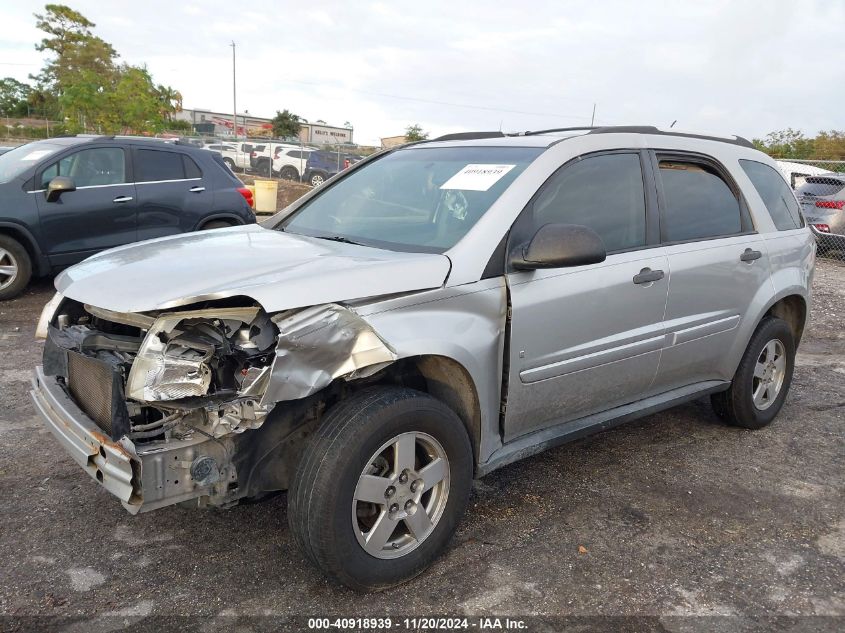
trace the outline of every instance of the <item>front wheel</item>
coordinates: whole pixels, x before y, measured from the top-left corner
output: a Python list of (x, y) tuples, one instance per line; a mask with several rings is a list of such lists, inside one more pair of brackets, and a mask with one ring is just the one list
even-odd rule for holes
[(325, 574), (359, 591), (382, 590), (408, 580), (425, 570), (444, 549), (465, 510), (469, 496), (473, 470), (472, 448), (462, 422), (447, 405), (421, 392), (399, 387), (375, 387), (357, 393), (330, 410), (306, 448), (289, 492), (289, 521), (294, 537), (308, 558)]
[(788, 323), (779, 318), (767, 317), (760, 324), (749, 342), (729, 389), (711, 396), (711, 402), (717, 415), (729, 424), (750, 429), (757, 429), (768, 425), (777, 415), (784, 403), (792, 380), (795, 358), (795, 345), (793, 333)]
[(0, 300), (10, 299), (20, 294), (27, 285), (32, 275), (32, 262), (24, 246), (14, 239), (5, 235), (0, 235)]

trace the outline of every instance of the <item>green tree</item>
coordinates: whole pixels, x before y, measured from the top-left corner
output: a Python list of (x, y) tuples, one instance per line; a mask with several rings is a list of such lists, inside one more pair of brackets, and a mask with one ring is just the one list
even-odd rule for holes
[(429, 137), (429, 133), (423, 131), (420, 125), (416, 124), (408, 125), (405, 131), (405, 137), (408, 142), (412, 142), (425, 140)]
[(820, 132), (814, 140), (814, 158), (822, 160), (845, 160), (845, 131), (831, 130)]
[(297, 137), (301, 128), (301, 117), (286, 110), (276, 112), (276, 116), (271, 121), (273, 135), (279, 137)]
[(118, 54), (111, 45), (93, 34), (90, 29), (96, 25), (80, 13), (64, 5), (47, 4), (43, 14), (36, 14), (36, 27), (47, 35), (35, 47), (38, 51), (52, 54), (45, 64), (40, 74), (35, 77), (40, 85), (47, 87), (60, 96), (87, 71), (99, 74), (105, 83), (116, 70), (115, 63)]
[(159, 85), (155, 88), (160, 104), (160, 114), (163, 119), (169, 122), (172, 122), (172, 115), (182, 110), (183, 102), (183, 98), (180, 92), (169, 86)]
[(95, 24), (80, 13), (64, 5), (47, 4), (43, 14), (36, 14), (36, 25), (46, 35), (35, 48), (50, 55), (41, 72), (37, 77), (39, 96), (45, 110), (52, 108), (59, 111), (68, 124), (69, 131), (93, 130), (102, 133), (157, 132), (166, 128), (174, 113), (182, 109), (182, 95), (170, 86), (156, 85), (146, 68), (117, 63), (118, 56), (114, 48), (91, 31)]
[(0, 115), (7, 117), (27, 117), (29, 110), (29, 105), (28, 101), (32, 91), (31, 86), (9, 77), (0, 80)]
[(801, 131), (790, 128), (769, 133), (764, 139), (754, 139), (753, 142), (756, 147), (776, 158), (787, 158), (808, 159), (812, 157), (814, 152), (814, 140), (806, 138)]

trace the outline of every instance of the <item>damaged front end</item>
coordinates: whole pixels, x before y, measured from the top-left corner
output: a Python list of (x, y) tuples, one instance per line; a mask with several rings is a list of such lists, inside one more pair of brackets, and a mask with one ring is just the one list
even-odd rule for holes
[[(258, 446), (269, 434), (245, 433), (263, 426), (285, 401), (302, 401), (340, 378), (348, 380), (369, 376), (397, 359), (395, 353), (358, 315), (341, 305), (330, 304), (268, 315), (260, 306), (206, 306), (193, 310), (140, 313), (115, 312), (65, 299), (52, 302), (41, 328), (46, 336), (43, 368), (37, 369), (32, 396), (51, 429), (78, 463), (134, 513), (186, 501), (206, 505), (226, 505), (259, 491), (245, 485), (257, 465), (274, 447)], [(289, 410), (299, 416), (306, 414), (291, 403)], [(298, 421), (287, 418), (286, 424), (294, 428)]]

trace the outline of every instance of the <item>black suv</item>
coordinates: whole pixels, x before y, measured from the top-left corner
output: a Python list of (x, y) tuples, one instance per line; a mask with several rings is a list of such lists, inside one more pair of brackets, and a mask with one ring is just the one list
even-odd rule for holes
[(12, 298), (23, 290), (32, 276), (45, 276), (76, 263), (99, 251), (132, 242), (198, 230), (254, 223), (255, 217), (250, 205), (253, 195), (227, 168), (218, 154), (186, 144), (166, 142), (160, 140), (96, 136), (57, 137), (23, 145), (0, 156), (0, 299)]
[(361, 160), (362, 156), (352, 154), (329, 151), (313, 151), (309, 154), (305, 169), (303, 181), (315, 187), (321, 185), (327, 180), (349, 166)]

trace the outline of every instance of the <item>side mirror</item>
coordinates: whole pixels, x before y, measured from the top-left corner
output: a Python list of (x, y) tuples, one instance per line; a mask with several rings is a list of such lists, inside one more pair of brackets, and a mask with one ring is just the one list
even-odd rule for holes
[(60, 197), (62, 193), (71, 192), (76, 190), (76, 186), (74, 182), (71, 178), (61, 176), (57, 176), (49, 182), (46, 192), (46, 198), (48, 202), (56, 202)]
[(603, 241), (597, 233), (587, 226), (555, 223), (542, 226), (535, 234), (528, 244), (517, 250), (511, 258), (511, 265), (518, 270), (530, 270), (550, 268), (558, 268), (599, 263), (605, 260), (607, 255)]

